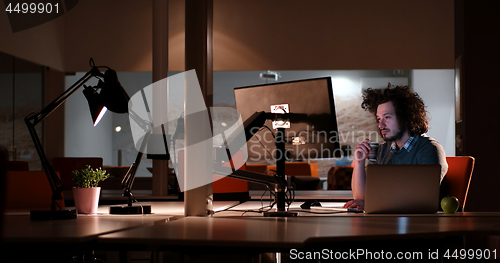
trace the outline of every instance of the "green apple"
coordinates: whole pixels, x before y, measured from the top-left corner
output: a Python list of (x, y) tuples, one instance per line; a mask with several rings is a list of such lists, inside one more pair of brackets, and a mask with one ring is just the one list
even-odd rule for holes
[(452, 196), (447, 196), (449, 197), (444, 197), (441, 201), (441, 207), (445, 213), (455, 213), (458, 209), (459, 205), (459, 201), (456, 197)]

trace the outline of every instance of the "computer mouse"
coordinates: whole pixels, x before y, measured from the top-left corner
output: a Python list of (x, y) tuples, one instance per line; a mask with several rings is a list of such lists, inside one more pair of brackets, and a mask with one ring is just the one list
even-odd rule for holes
[(310, 209), (311, 206), (317, 206), (321, 207), (321, 205), (319, 201), (315, 200), (307, 200), (302, 204), (299, 206), (303, 209)]

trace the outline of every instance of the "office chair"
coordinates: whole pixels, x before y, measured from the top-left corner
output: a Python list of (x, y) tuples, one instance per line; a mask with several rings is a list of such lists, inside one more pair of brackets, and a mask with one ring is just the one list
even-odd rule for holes
[[(6, 171), (6, 199), (5, 208), (16, 209), (20, 208), (41, 209), (49, 209), (51, 206), (52, 191), (44, 171)], [(62, 208), (65, 208), (64, 200), (57, 200), (58, 205)], [(58, 171), (56, 174), (59, 175)]]
[[(290, 182), (293, 187), (297, 190), (318, 190), (320, 182), (319, 175), (317, 175), (317, 163), (311, 163), (304, 161), (299, 162), (285, 162), (285, 171), (286, 175), (290, 177)], [(276, 165), (269, 165), (267, 174), (275, 174), (276, 169), (277, 169)]]
[(29, 163), (26, 161), (7, 161), (6, 166), (6, 170), (9, 171), (29, 171)]
[(353, 170), (353, 166), (332, 166), (329, 170), (328, 172), (327, 187), (328, 190), (350, 190), (351, 188), (351, 182)]
[[(247, 163), (246, 166), (246, 170), (261, 173), (266, 173), (267, 169), (267, 164), (265, 163), (251, 164)], [(265, 185), (257, 183), (252, 182), (248, 182), (249, 191), (250, 190), (267, 190), (267, 188)]]
[(457, 156), (453, 157), (445, 157), (448, 164), (448, 170), (446, 175), (443, 180), (442, 184), (447, 191), (448, 196), (454, 196), (458, 198), (461, 210), (465, 211), (466, 200), (475, 162), (474, 158), (470, 156)]

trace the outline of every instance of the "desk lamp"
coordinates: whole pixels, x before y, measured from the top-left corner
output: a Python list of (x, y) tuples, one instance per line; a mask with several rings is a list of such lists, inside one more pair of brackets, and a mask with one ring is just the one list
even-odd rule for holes
[[(140, 117), (131, 109), (129, 109), (129, 114), (130, 118), (134, 120), (144, 131), (148, 131), (142, 139), (141, 145), (137, 155), (134, 164), (133, 162), (123, 179), (121, 183), (123, 191), (123, 196), (128, 198), (127, 206), (111, 206), (109, 210), (110, 214), (151, 214), (151, 206), (148, 205), (132, 206), (132, 199), (135, 199), (131, 191), (132, 186), (135, 178), (136, 173), (141, 161), (150, 136), (152, 132), (152, 125), (150, 121), (144, 120)], [(145, 99), (143, 90), (141, 90), (144, 99)]]
[[(62, 200), (63, 185), (47, 158), (42, 145), (37, 134), (35, 127), (38, 124), (68, 99), (77, 90), (85, 83), (93, 77), (99, 79), (98, 85), (94, 87), (86, 86), (83, 92), (88, 101), (94, 125), (95, 127), (106, 111), (108, 109), (114, 112), (121, 113), (126, 113), (128, 110), (128, 103), (129, 97), (119, 82), (115, 71), (105, 66), (95, 66), (93, 59), (91, 58), (89, 63), (92, 69), (58, 97), (39, 112), (30, 114), (25, 117), (25, 121), (41, 162), (44, 171), (51, 187), (52, 195), (51, 209), (47, 211), (34, 210), (30, 212), (30, 219), (73, 219), (77, 217), (76, 210), (62, 210), (56, 202), (56, 200)], [(107, 68), (106, 73), (101, 73), (99, 68)]]

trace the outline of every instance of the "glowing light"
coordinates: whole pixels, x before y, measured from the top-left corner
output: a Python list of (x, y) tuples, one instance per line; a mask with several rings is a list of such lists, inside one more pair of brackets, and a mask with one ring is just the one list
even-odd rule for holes
[(115, 128), (115, 132), (120, 132), (122, 129), (122, 127), (120, 126), (116, 126)]
[(105, 107), (103, 107), (100, 112), (95, 122), (94, 123), (94, 128), (97, 125), (105, 114), (107, 110), (107, 108)]

